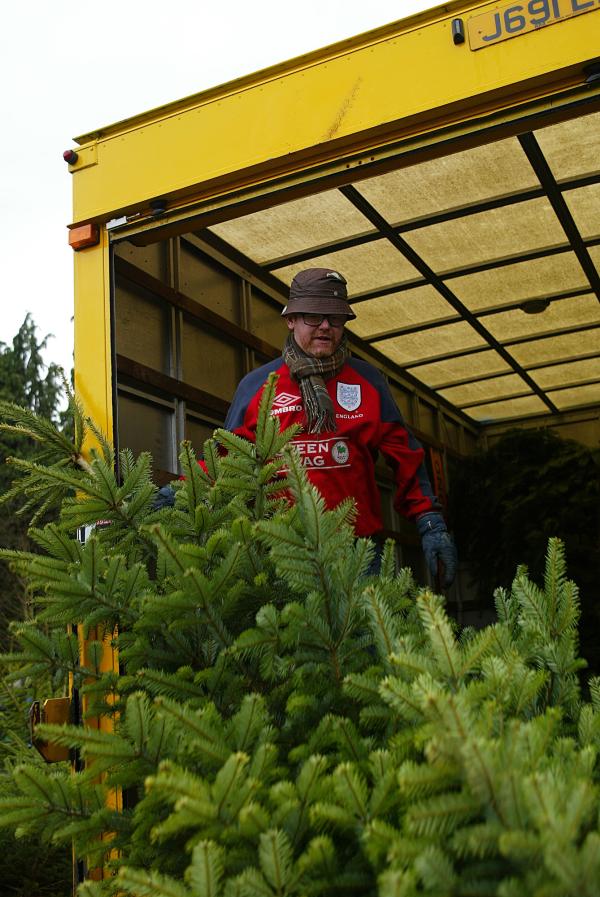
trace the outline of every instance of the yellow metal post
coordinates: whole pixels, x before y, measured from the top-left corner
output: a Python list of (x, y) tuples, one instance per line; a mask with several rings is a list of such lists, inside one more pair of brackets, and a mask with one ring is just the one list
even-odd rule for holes
[[(107, 230), (102, 227), (99, 231), (99, 243), (74, 252), (75, 318), (75, 392), (85, 412), (101, 430), (110, 442), (113, 437), (113, 420), (110, 271), (109, 244)], [(105, 633), (97, 627), (85, 637), (80, 626), (77, 633), (82, 667), (88, 664), (87, 655), (91, 641), (100, 641), (103, 646), (99, 672), (118, 672), (118, 652), (112, 643), (113, 633)], [(108, 732), (114, 731), (115, 716), (87, 717), (87, 698), (81, 699), (80, 713), (85, 726)], [(122, 806), (121, 789), (113, 789), (108, 796), (108, 805), (119, 810)], [(97, 881), (105, 876), (104, 867), (87, 870), (87, 877)], [(94, 446), (93, 437), (86, 446), (88, 453)], [(110, 842), (111, 834), (107, 832), (102, 838)]]
[(74, 353), (75, 391), (87, 414), (111, 442), (113, 433), (110, 292), (110, 265), (108, 235), (106, 229), (102, 227), (99, 234), (100, 239), (98, 244), (74, 253), (74, 278), (75, 294), (74, 317)]

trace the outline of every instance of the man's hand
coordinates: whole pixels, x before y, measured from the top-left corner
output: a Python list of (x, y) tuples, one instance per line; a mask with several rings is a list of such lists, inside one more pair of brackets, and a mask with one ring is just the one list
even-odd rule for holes
[(422, 547), (429, 570), (435, 579), (438, 574), (438, 567), (441, 566), (441, 585), (445, 588), (449, 587), (455, 579), (457, 564), (457, 554), (454, 542), (447, 529), (444, 519), (440, 513), (432, 512), (420, 515), (415, 521), (421, 538)]

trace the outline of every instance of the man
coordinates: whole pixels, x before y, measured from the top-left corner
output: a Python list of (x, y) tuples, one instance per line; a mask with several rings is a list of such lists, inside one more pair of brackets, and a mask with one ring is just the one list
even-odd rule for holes
[(262, 389), (269, 374), (274, 371), (279, 375), (272, 413), (279, 417), (281, 429), (300, 422), (303, 430), (293, 441), (303, 460), (310, 481), (317, 487), (330, 509), (349, 496), (355, 499), (357, 510), (355, 529), (357, 536), (376, 536), (382, 529), (379, 492), (375, 480), (375, 459), (380, 451), (394, 472), (396, 484), (395, 506), (400, 513), (416, 523), (429, 569), (434, 577), (442, 571), (442, 585), (447, 586), (453, 581), (456, 569), (456, 551), (431, 488), (423, 461), (424, 451), (406, 427), (382, 374), (367, 362), (349, 356), (344, 328), (346, 321), (356, 317), (347, 301), (347, 281), (337, 272), (323, 267), (300, 271), (292, 281), (288, 303), (282, 312), (289, 332), (282, 356), (250, 373), (240, 382), (224, 424), (225, 428), (253, 441)]

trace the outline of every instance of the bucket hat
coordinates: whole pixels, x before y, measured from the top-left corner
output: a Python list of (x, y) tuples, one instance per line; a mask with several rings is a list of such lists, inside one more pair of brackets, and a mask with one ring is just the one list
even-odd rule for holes
[(283, 308), (282, 316), (299, 313), (346, 315), (349, 319), (357, 317), (347, 301), (347, 281), (339, 272), (328, 268), (311, 268), (299, 272), (292, 280), (288, 304)]

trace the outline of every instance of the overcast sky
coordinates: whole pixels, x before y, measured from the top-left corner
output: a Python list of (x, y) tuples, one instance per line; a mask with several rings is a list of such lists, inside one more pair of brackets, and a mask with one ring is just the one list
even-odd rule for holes
[(3, 287), (0, 340), (9, 344), (28, 311), (32, 313), (40, 336), (51, 334), (46, 359), (60, 363), (68, 372), (72, 365), (72, 321), (73, 297), (72, 252), (67, 245), (67, 225), (71, 220), (71, 177), (61, 155), (75, 136), (336, 41), (355, 35), (435, 5), (431, 0), (297, 0), (169, 0), (117, 0), (62, 2), (47, 0), (22, 0), (2, 5), (0, 36), (0, 81), (2, 93), (2, 140), (0, 144), (0, 239)]

